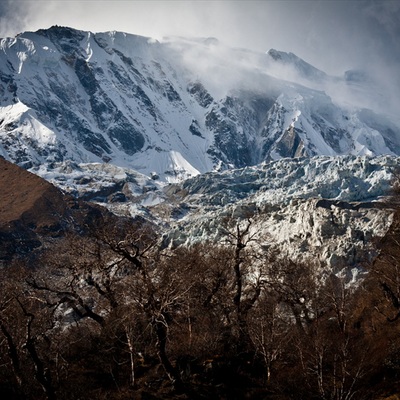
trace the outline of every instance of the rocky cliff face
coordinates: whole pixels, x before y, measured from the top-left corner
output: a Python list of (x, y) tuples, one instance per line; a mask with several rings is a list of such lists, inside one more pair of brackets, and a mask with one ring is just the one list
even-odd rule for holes
[(290, 204), (284, 205), (265, 203), (262, 207), (258, 207), (253, 204), (242, 204), (234, 206), (228, 206), (218, 212), (213, 212), (209, 210), (203, 215), (196, 218), (187, 218), (165, 233), (164, 241), (165, 245), (174, 246), (205, 241), (222, 242), (226, 239), (226, 233), (222, 228), (227, 220), (236, 223), (240, 223), (248, 218), (252, 220), (251, 234), (253, 234), (257, 245), (274, 252), (280, 257), (287, 257), (293, 260), (306, 263), (314, 262), (321, 266), (328, 273), (342, 273), (347, 275), (348, 280), (356, 279), (357, 275), (363, 273), (362, 265), (366, 265), (377, 255), (376, 242), (385, 235), (391, 224), (393, 211), (390, 207), (378, 206), (372, 203), (352, 203), (312, 199), (293, 199)]

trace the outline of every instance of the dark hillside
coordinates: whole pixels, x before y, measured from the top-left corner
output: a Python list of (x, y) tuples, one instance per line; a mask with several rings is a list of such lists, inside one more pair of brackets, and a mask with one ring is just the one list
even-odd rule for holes
[(3, 229), (18, 221), (34, 229), (53, 229), (57, 227), (59, 223), (59, 216), (65, 212), (65, 207), (62, 193), (51, 184), (43, 179), (3, 159), (0, 159), (0, 225)]
[(95, 205), (80, 201), (64, 194), (49, 182), (5, 160), (0, 157), (0, 263), (8, 263), (16, 256), (33, 256), (33, 252), (41, 247), (44, 242), (62, 237), (67, 232), (73, 230), (78, 233), (84, 232), (93, 221), (106, 215), (110, 216), (109, 212)]
[(368, 398), (389, 399), (398, 399), (400, 391), (399, 387), (400, 377), (400, 254), (400, 209), (394, 213), (392, 226), (387, 233), (377, 245), (379, 254), (368, 268), (368, 274), (364, 282), (354, 294), (355, 299), (354, 316), (357, 321), (355, 325), (367, 343), (366, 347), (372, 373), (370, 379), (370, 392), (376, 396)]

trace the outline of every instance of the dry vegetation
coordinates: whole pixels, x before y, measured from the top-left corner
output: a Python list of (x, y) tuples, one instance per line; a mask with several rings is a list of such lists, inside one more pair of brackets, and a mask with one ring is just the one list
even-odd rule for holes
[[(0, 396), (5, 399), (37, 400), (114, 399), (295, 399), (353, 400), (358, 399), (398, 399), (400, 393), (400, 211), (396, 214), (390, 231), (379, 245), (380, 254), (373, 264), (364, 266), (368, 271), (367, 277), (358, 287), (348, 286), (344, 280), (335, 276), (321, 276), (319, 265), (301, 265), (269, 253), (250, 221), (226, 220), (220, 229), (226, 239), (219, 244), (206, 243), (188, 248), (167, 249), (160, 247), (161, 239), (151, 225), (139, 220), (118, 219), (110, 214), (73, 201), (69, 205), (38, 179), (30, 197), (18, 199), (18, 191), (28, 187), (13, 188), (16, 209), (15, 215), (0, 213), (3, 228), (15, 222), (17, 229), (27, 217), (29, 232), (38, 233), (38, 222), (57, 217), (55, 224), (62, 227), (55, 234), (39, 235), (40, 256), (32, 257), (12, 247), (14, 257), (4, 257), (15, 239), (14, 232), (2, 232), (0, 254), (4, 263), (0, 270)], [(5, 162), (0, 182), (4, 188), (21, 172), (18, 179), (29, 182), (31, 177)], [(69, 232), (65, 221), (74, 221)], [(49, 207), (57, 202), (60, 208)]]
[(338, 277), (317, 277), (318, 266), (296, 264), (267, 253), (251, 230), (251, 221), (228, 221), (225, 227), (226, 241), (219, 245), (209, 243), (189, 248), (166, 250), (158, 247), (159, 239), (150, 227), (142, 223), (103, 221), (94, 227), (90, 236), (71, 235), (49, 248), (33, 268), (17, 262), (1, 270), (0, 327), (0, 394), (6, 399), (153, 399), (160, 398), (199, 399), (374, 399), (395, 398), (398, 393), (400, 342), (399, 335), (400, 311), (399, 216), (382, 244), (381, 255), (370, 268), (369, 276), (358, 289), (350, 289)]

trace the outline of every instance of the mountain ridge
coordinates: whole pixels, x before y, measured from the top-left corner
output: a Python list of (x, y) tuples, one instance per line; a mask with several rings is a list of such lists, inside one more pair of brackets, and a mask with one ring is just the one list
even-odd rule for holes
[[(227, 48), (215, 40), (189, 41), (175, 39), (162, 43), (147, 38), (120, 32), (92, 33), (65, 27), (54, 27), (1, 40), (0, 113), (0, 155), (27, 168), (71, 159), (76, 162), (106, 162), (135, 170), (148, 176), (156, 175), (164, 182), (176, 182), (209, 171), (243, 167), (274, 159), (303, 156), (352, 154), (357, 155), (400, 154), (400, 128), (381, 114), (379, 127), (356, 106), (342, 107), (335, 103), (312, 76), (310, 87), (275, 77), (271, 56)], [(293, 55), (298, 64), (314, 71), (314, 67)]]

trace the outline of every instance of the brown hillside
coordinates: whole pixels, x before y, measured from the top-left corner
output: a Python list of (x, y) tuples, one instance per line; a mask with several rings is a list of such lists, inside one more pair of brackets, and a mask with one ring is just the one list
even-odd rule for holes
[(63, 197), (60, 191), (43, 179), (5, 160), (0, 158), (0, 225), (4, 228), (12, 222), (20, 220), (33, 227), (47, 226), (57, 224), (58, 215), (63, 212)]
[(106, 210), (96, 205), (75, 199), (68, 195), (64, 195), (59, 189), (43, 179), (5, 160), (0, 157), (0, 265), (9, 263), (15, 257), (32, 258), (34, 252), (40, 249), (45, 242), (50, 242), (61, 239), (68, 232), (73, 231), (83, 235), (90, 230), (92, 226), (101, 224), (104, 218), (117, 218)]

